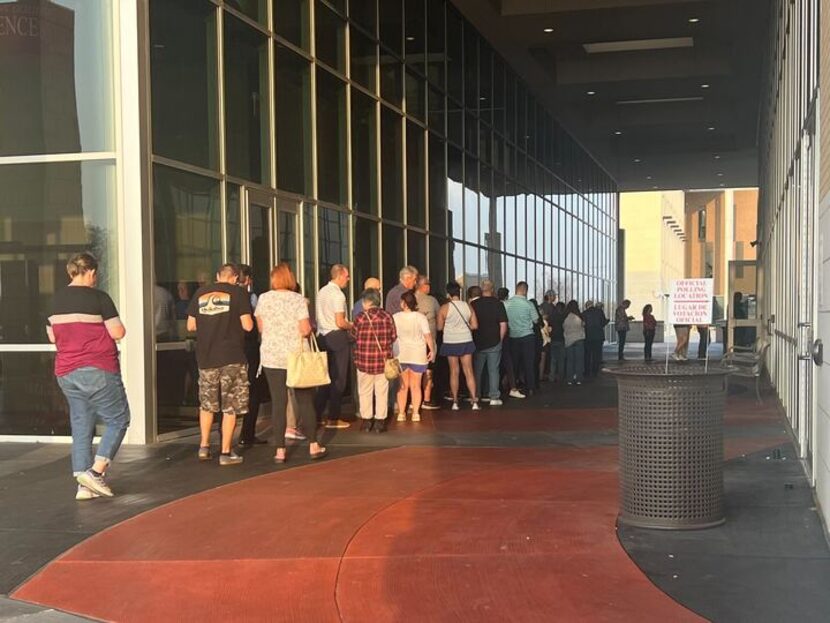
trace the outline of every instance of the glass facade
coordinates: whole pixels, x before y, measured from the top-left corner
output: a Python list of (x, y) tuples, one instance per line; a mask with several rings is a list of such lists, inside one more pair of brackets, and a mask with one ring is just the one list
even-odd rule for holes
[[(367, 276), (380, 276), (386, 289), (395, 284), (400, 266), (409, 262), (430, 275), (437, 291), (449, 279), (469, 285), (486, 277), (512, 289), (518, 279), (528, 280), (533, 296), (554, 288), (564, 298), (612, 300), (616, 281), (617, 194), (615, 182), (566, 132), (480, 34), (446, 0), (148, 0), (147, 26), (135, 55), (149, 60), (147, 78), (137, 89), (148, 94), (146, 148), (151, 157), (141, 200), (147, 216), (143, 282), (155, 284), (156, 297), (171, 295), (176, 303), (178, 329), (134, 338), (154, 342), (155, 355), (147, 363), (156, 386), (142, 388), (155, 426), (147, 426), (149, 438), (196, 424), (192, 347), (184, 328), (184, 303), (224, 260), (252, 262), (258, 290), (267, 287), (266, 273), (273, 262), (285, 259), (295, 266), (304, 293), (313, 298), (332, 263), (343, 262), (353, 269), (352, 297)], [(0, 215), (0, 355), (34, 363), (50, 355), (41, 327), (53, 290), (63, 282), (62, 264), (70, 253), (88, 247), (103, 257), (103, 285), (116, 299), (136, 277), (121, 266), (119, 170), (114, 42), (119, 40), (113, 0), (60, 0), (50, 3), (0, 2), (0, 12), (50, 12), (33, 16), (65, 27), (48, 42), (0, 40), (0, 80), (12, 79), (26, 88), (0, 91), (0, 113), (15, 111), (13, 124), (0, 114)], [(1, 377), (0, 424), (23, 391)], [(44, 426), (27, 421), (12, 431), (43, 435)], [(38, 356), (17, 354), (27, 343)]]

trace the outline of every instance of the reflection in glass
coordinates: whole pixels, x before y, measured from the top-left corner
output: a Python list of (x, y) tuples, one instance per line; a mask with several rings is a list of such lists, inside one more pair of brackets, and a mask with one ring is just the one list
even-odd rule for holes
[(442, 136), (445, 134), (445, 99), (443, 93), (431, 87), (428, 90), (428, 123), (431, 130)]
[(226, 216), (225, 224), (227, 256), (227, 261), (232, 262), (241, 262), (242, 258), (241, 212), (240, 197), (240, 187), (235, 184), (229, 183), (226, 185), (227, 191)]
[(318, 67), (317, 72), (317, 128), (318, 194), (320, 199), (334, 203), (345, 205), (347, 201), (347, 160), (346, 151), (347, 147), (346, 130), (346, 84), (325, 70)]
[(226, 154), (228, 174), (258, 182), (269, 181), (268, 144), (268, 52), (266, 36), (226, 12), (224, 24), (225, 112)]
[(218, 150), (217, 113), (218, 101), (215, 9), (210, 3), (185, 0), (172, 0), (168, 2), (150, 2), (151, 74), (152, 88), (153, 150), (155, 154), (207, 168), (218, 169)]
[(405, 37), (405, 62), (421, 74), (425, 74), (426, 48), (425, 19), (425, 5), (424, 0), (405, 0), (405, 19), (404, 23)]
[(230, 6), (237, 9), (242, 13), (263, 25), (267, 25), (267, 10), (268, 0), (234, 0), (226, 2), (226, 6)]
[(412, 230), (407, 230), (407, 264), (414, 266), (420, 271), (426, 271), (427, 267), (426, 256), (426, 235)]
[(403, 12), (401, 0), (379, 0), (379, 14), (380, 22), (379, 26), (381, 43), (392, 50), (396, 54), (401, 55), (402, 49)]
[(374, 93), (376, 89), (377, 46), (374, 42), (361, 32), (353, 28), (350, 32), (351, 59), (350, 57), (351, 69), (351, 79)]
[(445, 239), (433, 236), (430, 236), (428, 241), (429, 251), (428, 257), (429, 261), (429, 274), (432, 284), (432, 292), (433, 296), (438, 296), (438, 293), (442, 293), (448, 280), (447, 265), (447, 243)]
[(403, 212), (402, 145), (401, 118), (397, 113), (385, 107), (381, 107), (381, 149), (382, 159), (381, 170), (382, 192), (382, 214), (384, 218), (403, 222)]
[(445, 154), (445, 144), (434, 136), (430, 135), (429, 140), (429, 228), (431, 232), (445, 235), (447, 228), (447, 196)]
[(277, 186), (283, 190), (307, 195), (311, 194), (311, 148), (310, 63), (284, 46), (277, 46), (275, 78), (276, 86), (275, 126), (277, 138), (276, 144), (277, 162)]
[(478, 96), (480, 115), (482, 119), (488, 123), (492, 123), (493, 115), (493, 87), (491, 71), (492, 71), (492, 50), (482, 41), (480, 53), (479, 79), (480, 83)]
[(463, 238), (464, 226), (463, 193), (463, 186), (464, 182), (463, 173), (463, 158), (461, 152), (455, 148), (450, 146), (447, 150), (447, 191), (450, 229), (448, 233), (453, 238)]
[(379, 228), (377, 222), (357, 217), (354, 221), (354, 238), (356, 242), (353, 248), (353, 260), (352, 264), (354, 273), (353, 278), (355, 295), (359, 296), (362, 291), (363, 285), (369, 277), (379, 277), (380, 260), (379, 255)]
[[(278, 200), (278, 233), (277, 259), (278, 263), (287, 262), (296, 276), (299, 267), (297, 260), (297, 244), (298, 240), (297, 221), (297, 215), (292, 211), (280, 210), (280, 200)], [(291, 207), (293, 211), (293, 204)]]
[(300, 48), (309, 50), (310, 29), (309, 22), (309, 0), (274, 0), (274, 26), (276, 33)]
[(405, 75), (406, 107), (407, 114), (421, 121), (425, 121), (425, 81), (408, 70)]
[(272, 264), (271, 250), (272, 244), (271, 208), (251, 203), (248, 208), (248, 219), (249, 263), (253, 271), (253, 288), (255, 293), (261, 294), (269, 289), (270, 280), (269, 275)]
[[(303, 239), (302, 243), (303, 253), (303, 279), (302, 292), (307, 299), (313, 302), (316, 295), (317, 286), (316, 284), (315, 261), (317, 257), (317, 249), (315, 245), (315, 212), (314, 205), (309, 203), (304, 203), (302, 209), (302, 219)], [(324, 285), (329, 281), (327, 279), (321, 283)]]
[(316, 7), (315, 19), (316, 37), (316, 52), (318, 59), (335, 69), (345, 73), (345, 21), (322, 3), (318, 1)]
[(357, 211), (377, 215), (378, 211), (377, 190), (377, 154), (376, 131), (376, 101), (353, 88), (352, 93), (352, 174), (353, 208)]
[(54, 374), (54, 352), (0, 352), (0, 435), (36, 435), (40, 436), (71, 435), (67, 401), (57, 384)]
[[(349, 4), (350, 18), (356, 23), (374, 35), (377, 28), (377, 0), (350, 0)], [(354, 36), (354, 30), (352, 30), (350, 36)]]
[(384, 100), (399, 108), (402, 106), (403, 92), (403, 66), (399, 60), (387, 54), (381, 53), (380, 62), (381, 96)]
[(443, 89), (445, 85), (444, 81), (445, 75), (444, 57), (445, 45), (444, 37), (445, 33), (444, 10), (444, 0), (427, 0), (427, 77), (429, 81)]
[(91, 251), (100, 261), (98, 287), (108, 292), (114, 301), (118, 302), (118, 270), (115, 166), (108, 161), (90, 161), (82, 163), (21, 164), (0, 166), (0, 285), (0, 343), (47, 343), (45, 328), (55, 291), (67, 284), (66, 262), (74, 254), (83, 251)]
[(496, 217), (494, 205), (492, 198), (492, 170), (488, 167), (481, 165), (480, 174), (480, 188), (478, 201), (479, 209), (480, 236), (479, 243), (485, 247), (498, 249), (498, 237), (493, 235), (496, 229)]
[(464, 86), (464, 77), (463, 54), (464, 43), (463, 34), (463, 19), (455, 9), (448, 5), (446, 12), (447, 68), (447, 89), (450, 96), (459, 102), (463, 102)]
[(473, 28), (468, 28), (465, 24), (464, 33), (464, 75), (465, 97), (464, 101), (466, 109), (471, 112), (477, 112), (479, 104), (478, 79), (478, 47), (479, 39), (478, 35)]
[(156, 389), (158, 433), (164, 434), (198, 426), (198, 369), (194, 353), (182, 350), (156, 351)]
[(62, 0), (58, 2), (22, 2), (0, 3), (0, 24), (8, 24), (0, 33), (0, 130), (0, 156), (114, 150), (114, 122), (112, 92), (112, 3), (106, 0)]
[(463, 235), (463, 239), (468, 242), (477, 243), (479, 239), (479, 233), (480, 227), (478, 219), (479, 214), (478, 205), (478, 193), (479, 189), (478, 174), (478, 162), (473, 158), (468, 155), (466, 159), (464, 193), (464, 222), (465, 226)]
[(426, 213), (425, 196), (426, 174), (425, 131), (414, 123), (408, 121), (406, 125), (407, 129), (407, 138), (406, 142), (407, 160), (406, 165), (407, 177), (406, 181), (407, 191), (407, 224), (422, 228), (426, 228)]
[(349, 250), (349, 237), (348, 233), (349, 223), (349, 218), (346, 213), (331, 209), (318, 207), (318, 226), (320, 266), (319, 282), (321, 286), (326, 284), (330, 279), (330, 269), (335, 264), (350, 265)]
[[(175, 294), (182, 283), (192, 291), (211, 281), (216, 270), (222, 262), (221, 251), (221, 219), (218, 181), (212, 179), (162, 166), (156, 165), (153, 172), (154, 196), (154, 260), (156, 283)], [(186, 333), (181, 326), (180, 335)]]

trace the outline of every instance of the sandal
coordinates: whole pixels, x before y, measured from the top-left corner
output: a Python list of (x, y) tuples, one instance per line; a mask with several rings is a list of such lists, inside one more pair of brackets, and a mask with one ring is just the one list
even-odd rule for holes
[(324, 447), (320, 447), (322, 448), (317, 452), (310, 453), (310, 459), (313, 460), (317, 460), (322, 458), (326, 456), (328, 450)]

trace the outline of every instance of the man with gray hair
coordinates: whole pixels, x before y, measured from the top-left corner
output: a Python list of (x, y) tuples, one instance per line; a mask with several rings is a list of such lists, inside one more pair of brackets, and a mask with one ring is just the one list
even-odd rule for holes
[(500, 368), (502, 356), (502, 344), (508, 333), (508, 319), (505, 307), (496, 297), (493, 281), (485, 280), (481, 283), (480, 292), (482, 296), (472, 299), (470, 303), (478, 320), (478, 327), (473, 334), (476, 347), (476, 351), (474, 355), (474, 369), (477, 388), (483, 388), (482, 379), (485, 366), (488, 371), (488, 391), (491, 407), (501, 406)]
[(399, 283), (391, 289), (387, 295), (385, 303), (385, 308), (387, 312), (393, 315), (401, 310), (401, 297), (405, 292), (414, 290), (416, 285), (419, 274), (418, 269), (411, 265), (407, 265), (402, 268), (399, 273)]

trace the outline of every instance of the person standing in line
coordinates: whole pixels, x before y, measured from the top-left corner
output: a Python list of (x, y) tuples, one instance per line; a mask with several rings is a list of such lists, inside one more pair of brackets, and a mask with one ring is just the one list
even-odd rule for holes
[(652, 348), (656, 333), (657, 325), (657, 321), (653, 314), (653, 307), (650, 303), (644, 306), (642, 313), (643, 323), (643, 332), (645, 344), (644, 347), (644, 360), (647, 362), (651, 362), (653, 358), (652, 355)]
[(617, 307), (615, 314), (615, 327), (618, 337), (618, 361), (625, 361), (624, 352), (627, 335), (630, 328), (630, 321), (634, 319), (627, 311), (631, 304), (630, 300), (626, 299)]
[(687, 361), (688, 359), (687, 355), (689, 343), (690, 331), (690, 325), (686, 324), (676, 324), (674, 327), (677, 341), (675, 350), (672, 356), (675, 361)]
[(422, 375), (426, 372), (428, 365), (435, 358), (435, 346), (426, 316), (419, 312), (414, 292), (406, 291), (401, 295), (401, 311), (393, 316), (397, 334), (397, 341), (395, 348), (402, 370), (397, 398), (398, 409), (397, 422), (405, 422), (407, 400), (411, 398), (412, 412), (412, 422), (419, 422), (422, 397)]
[[(346, 297), (343, 291), (349, 283), (350, 277), (349, 269), (341, 264), (334, 264), (330, 270), (330, 282), (318, 291), (316, 302), (316, 314), (320, 348), (328, 353), (329, 374), (331, 381), (329, 385), (318, 388), (315, 400), (315, 409), (318, 420), (322, 420), (324, 413), (328, 407), (328, 417), (325, 427), (333, 429), (349, 428), (350, 424), (341, 419), (342, 397), (347, 385), (351, 355), (349, 332), (353, 326), (346, 317), (347, 307)], [(309, 431), (303, 431), (307, 436)]]
[(154, 284), (153, 309), (154, 324), (156, 343), (160, 342), (175, 341), (177, 334), (176, 305), (172, 295), (168, 289), (158, 284)]
[(563, 382), (566, 377), (565, 363), (566, 357), (564, 330), (563, 324), (566, 316), (566, 307), (564, 303), (560, 301), (555, 304), (551, 322), (551, 379), (555, 382)]
[[(401, 310), (401, 296), (408, 291), (413, 291), (416, 285), (419, 273), (418, 269), (410, 265), (402, 267), (399, 273), (399, 283), (392, 287), (387, 294), (384, 306), (387, 312), (393, 316)], [(390, 382), (389, 398), (389, 409), (397, 412), (397, 393), (400, 386), (400, 379), (396, 379)]]
[[(96, 288), (98, 275), (98, 261), (91, 253), (83, 252), (72, 256), (66, 267), (70, 283), (56, 292), (46, 327), (48, 339), (56, 345), (54, 370), (58, 384), (68, 403), (72, 440), (71, 458), (73, 475), (77, 483), (76, 501), (114, 495), (104, 477), (117, 453), (130, 423), (130, 411), (121, 375), (116, 343), (127, 334), (114, 303), (108, 294)], [(93, 455), (93, 443), (96, 425), (99, 419), (106, 426), (96, 451)]]
[(566, 376), (568, 385), (581, 385), (584, 372), (584, 347), (585, 333), (584, 322), (579, 310), (579, 304), (573, 300), (568, 303), (566, 310), (567, 314), (563, 324), (566, 349)]
[[(381, 284), (379, 279), (375, 277), (369, 277), (364, 282), (363, 287), (363, 291), (374, 290), (381, 291)], [(352, 310), (352, 314), (351, 316), (353, 322), (363, 310), (363, 299), (359, 298), (356, 302)]]
[[(523, 375), (525, 386), (525, 395), (532, 396), (535, 390), (535, 367), (536, 338), (534, 334), (534, 324), (538, 323), (538, 313), (535, 307), (527, 298), (528, 284), (522, 281), (516, 285), (515, 295), (509, 299), (506, 305), (506, 311), (508, 318), (511, 352), (511, 356), (514, 366), (514, 373), (517, 380)], [(510, 397), (521, 397), (516, 395), (511, 390)]]
[(488, 373), (488, 390), (491, 407), (502, 406), (500, 379), (500, 372), (502, 353), (502, 345), (508, 333), (508, 321), (506, 311), (503, 304), (495, 297), (493, 281), (484, 280), (479, 290), (472, 293), (478, 295), (470, 298), (470, 303), (478, 321), (478, 327), (473, 334), (476, 350), (474, 357), (474, 369), (477, 389), (483, 394), (483, 377), (485, 366)]
[[(245, 335), (245, 350), (248, 366), (249, 396), (249, 410), (244, 416), (238, 445), (243, 448), (249, 448), (254, 445), (265, 444), (267, 440), (256, 437), (256, 426), (262, 401), (268, 403), (268, 394), (267, 382), (263, 374), (260, 374), (260, 334), (256, 328)], [(239, 264), (239, 280), (238, 284), (249, 297), (251, 308), (255, 313), (258, 301), (258, 295), (252, 291), (253, 285), (253, 275), (251, 267), (246, 264)]]
[[(296, 292), (296, 280), (288, 264), (284, 262), (271, 269), (271, 290), (261, 295), (255, 314), (259, 332), (262, 336), (260, 352), (262, 368), (270, 389), (273, 427), (273, 442), (276, 448), (274, 462), (278, 464), (285, 463), (287, 458), (285, 446), (288, 402), (287, 373), (289, 355), (297, 351), (301, 343), (312, 333), (308, 304), (302, 295)], [(310, 459), (319, 459), (325, 457), (326, 449), (317, 442), (317, 424), (313, 406), (314, 388), (294, 388), (293, 392), (298, 414), (309, 441)]]
[(542, 372), (545, 366), (546, 357), (549, 351), (550, 337), (550, 328), (546, 320), (536, 299), (530, 299), (530, 302), (536, 311), (536, 317), (537, 321), (534, 325), (535, 349), (534, 358), (534, 386), (539, 387), (542, 381)]
[(605, 339), (605, 328), (609, 322), (603, 311), (591, 301), (588, 301), (583, 316), (585, 331), (586, 376), (596, 378), (602, 366), (603, 358), (603, 346)]
[(459, 395), (460, 371), (463, 370), (474, 412), (480, 410), (477, 394), (472, 358), (475, 351), (473, 333), (478, 327), (477, 319), (474, 311), (469, 305), (461, 300), (461, 288), (458, 283), (450, 282), (447, 287), (448, 302), (440, 308), (437, 320), (438, 329), (443, 331), (443, 340), (440, 355), (447, 357), (450, 370), (450, 387), (452, 398), (452, 411), (459, 411)]
[[(518, 389), (516, 380), (514, 363), (512, 357), (509, 329), (508, 330), (508, 335), (502, 340), (501, 375), (504, 386), (510, 397), (518, 399), (524, 399), (525, 395)], [(509, 289), (502, 287), (497, 290), (497, 298), (506, 309), (507, 303), (509, 299)]]
[(552, 325), (556, 307), (556, 301), (557, 295), (553, 290), (549, 290), (544, 293), (543, 302), (539, 305), (541, 314), (548, 327), (548, 331), (550, 339), (546, 348), (545, 366), (540, 372), (540, 378), (547, 380), (552, 380), (551, 368), (553, 364), (552, 359), (552, 333), (553, 329)]
[(199, 389), (201, 437), (198, 458), (203, 461), (211, 460), (210, 435), (215, 413), (222, 412), (220, 466), (228, 466), (242, 463), (243, 458), (231, 450), (232, 441), (237, 417), (248, 413), (249, 401), (248, 366), (245, 351), (245, 335), (252, 330), (254, 324), (249, 296), (238, 286), (239, 271), (236, 265), (224, 264), (218, 270), (215, 283), (202, 286), (196, 291), (188, 309), (187, 330), (196, 333), (196, 354), (199, 371)]
[(397, 338), (395, 323), (392, 316), (381, 307), (381, 295), (378, 289), (366, 289), (360, 297), (362, 312), (354, 318), (351, 334), (354, 341), (354, 361), (357, 372), (357, 389), (359, 396), (359, 411), (361, 419), (360, 431), (381, 433), (385, 431), (388, 412), (388, 398), (389, 382), (384, 373), (386, 359), (392, 358), (393, 346)]
[[(440, 306), (436, 298), (431, 295), (431, 281), (427, 275), (419, 275), (415, 292), (418, 311), (426, 316), (433, 342), (433, 350), (437, 353), (438, 343), (437, 316)], [(432, 397), (434, 389), (435, 365), (435, 357), (429, 363), (426, 371), (423, 376), (423, 401), (421, 408), (425, 410), (436, 410), (441, 407)]]
[[(293, 388), (288, 388), (288, 401), (286, 409), (286, 422), (287, 426), (285, 436), (285, 440), (298, 441), (306, 441), (307, 438), (300, 429), (296, 415), (298, 410), (297, 401)], [(311, 315), (311, 301), (304, 297), (311, 327), (313, 333), (316, 331), (313, 318)], [(302, 296), (302, 290), (298, 284), (293, 291)], [(315, 429), (317, 425), (316, 418), (312, 418)], [(312, 391), (312, 408), (314, 395)]]

